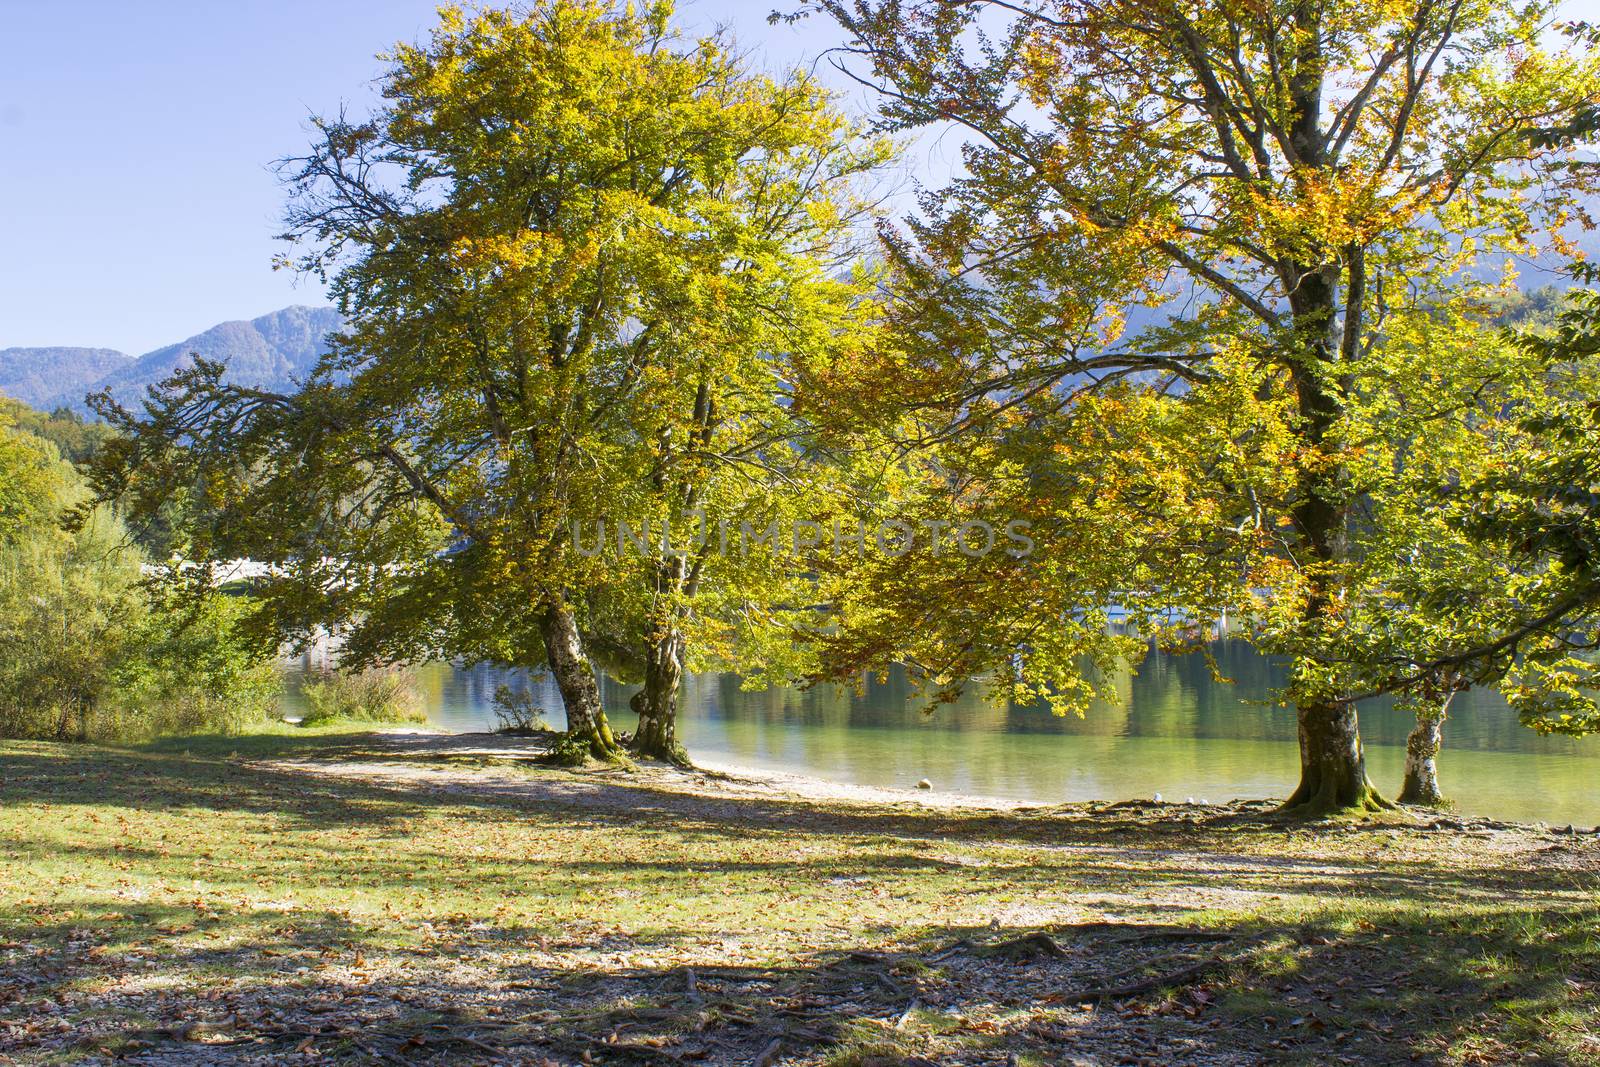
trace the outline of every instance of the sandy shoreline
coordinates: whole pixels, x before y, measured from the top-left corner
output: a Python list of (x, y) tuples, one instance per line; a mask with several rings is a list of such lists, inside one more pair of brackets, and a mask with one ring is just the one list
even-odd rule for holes
[[(936, 781), (931, 788), (863, 785), (794, 772), (770, 769), (691, 753), (696, 765), (688, 770), (653, 762), (642, 763), (633, 774), (654, 784), (671, 784), (690, 791), (712, 791), (721, 795), (784, 796), (814, 801), (896, 806), (911, 805), (933, 809), (1008, 812), (1121, 805), (1195, 811), (1277, 803), (1271, 798), (1229, 798), (1231, 803), (1153, 797), (1099, 798), (1047, 802), (941, 789)], [(399, 750), (413, 752), (434, 751), (499, 760), (537, 760), (548, 747), (543, 737), (513, 736), (484, 731), (457, 732), (432, 728), (394, 727), (373, 731), (386, 737), (412, 739), (394, 746)]]
[[(1228, 813), (1271, 812), (1282, 798), (1230, 798), (1224, 801), (1150, 797), (1077, 799), (1050, 803), (945, 790), (865, 785), (741, 764), (735, 761), (697, 756), (695, 768), (685, 769), (647, 761), (630, 770), (595, 767), (574, 773), (574, 779), (625, 782), (712, 800), (777, 799), (878, 808), (1027, 815), (1033, 813), (1090, 814), (1115, 810), (1156, 822), (1165, 817), (1190, 820)], [(489, 763), (536, 763), (549, 746), (544, 736), (513, 736), (487, 732), (459, 732), (413, 727), (376, 728), (370, 736), (379, 742), (372, 756), (387, 750), (408, 761), (433, 758), (476, 759)], [(1480, 832), (1509, 831), (1561, 834), (1600, 834), (1600, 826), (1566, 827), (1409, 807), (1369, 818), (1371, 822)], [(414, 763), (403, 770), (404, 777), (426, 772)]]
[[(746, 765), (724, 759), (696, 757), (696, 767), (687, 769), (650, 761), (640, 763), (632, 770), (594, 766), (572, 773), (574, 781), (629, 783), (712, 800), (764, 799), (891, 809), (1005, 814), (1060, 813), (1090, 814), (1114, 809), (1154, 820), (1166, 815), (1189, 818), (1238, 811), (1270, 811), (1280, 801), (1269, 798), (1232, 798), (1225, 802), (1143, 798), (1073, 800), (1049, 803), (941, 790), (864, 785)], [(425, 761), (436, 759), (471, 759), (492, 764), (537, 763), (549, 748), (545, 736), (515, 736), (486, 732), (454, 732), (425, 728), (381, 728), (370, 735), (377, 743), (369, 754), (381, 759), (385, 751), (407, 762), (401, 773), (407, 778), (426, 773)], [(1384, 815), (1382, 822), (1428, 822), (1440, 817), (1439, 813), (1398, 811)], [(1521, 825), (1479, 818), (1445, 817), (1481, 828)]]
[[(601, 770), (586, 772), (600, 776), (623, 775), (635, 780), (683, 791), (730, 796), (790, 797), (803, 800), (896, 806), (909, 805), (938, 809), (986, 810), (999, 812), (1024, 811), (1053, 806), (1029, 801), (940, 790), (859, 785), (801, 774), (755, 767), (721, 759), (696, 757), (693, 770), (651, 762), (641, 763), (635, 771)], [(499, 761), (537, 761), (549, 747), (542, 737), (511, 736), (489, 732), (459, 732), (411, 727), (375, 729), (384, 746), (406, 756), (434, 753)]]

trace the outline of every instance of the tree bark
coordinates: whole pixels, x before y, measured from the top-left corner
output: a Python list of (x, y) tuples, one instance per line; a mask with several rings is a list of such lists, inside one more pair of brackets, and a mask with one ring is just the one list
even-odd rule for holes
[[(1346, 473), (1341, 463), (1326, 463), (1322, 454), (1342, 414), (1349, 368), (1340, 359), (1356, 350), (1361, 319), (1358, 304), (1364, 284), (1364, 258), (1348, 253), (1344, 262), (1335, 249), (1321, 248), (1319, 256), (1300, 256), (1279, 266), (1294, 327), (1286, 363), (1294, 383), (1302, 439), (1313, 460), (1301, 467), (1291, 518), (1301, 540), (1300, 556), (1311, 582), (1302, 613), (1311, 633), (1321, 630), (1339, 609), (1337, 589), (1346, 553), (1348, 510)], [(1351, 700), (1315, 694), (1297, 703), (1302, 779), (1283, 809), (1309, 815), (1392, 807), (1373, 787), (1366, 772), (1356, 709)], [(1289, 134), (1297, 164), (1309, 171), (1328, 165), (1328, 140), (1322, 124), (1322, 92), (1326, 77), (1319, 9), (1305, 4), (1296, 9), (1295, 20), (1302, 37), (1288, 78), (1293, 114)], [(1340, 289), (1346, 267), (1351, 271), (1342, 323), (1340, 314)]]
[[(629, 702), (639, 719), (631, 746), (638, 755), (659, 759), (683, 767), (692, 767), (687, 751), (676, 737), (678, 698), (686, 660), (687, 642), (684, 625), (692, 610), (690, 604), (697, 590), (709, 543), (701, 546), (692, 565), (688, 553), (673, 550), (667, 530), (663, 529), (662, 555), (657, 558), (653, 578), (652, 612), (647, 616), (644, 687)], [(691, 480), (673, 485), (668, 476), (673, 448), (671, 433), (664, 431), (660, 441), (661, 461), (655, 483), (657, 492), (674, 499), (684, 516), (692, 513), (700, 502), (702, 486)], [(702, 378), (696, 389), (691, 424), (693, 441), (700, 449), (708, 449), (718, 419), (711, 381)]]
[(1442, 745), (1442, 727), (1451, 698), (1447, 696), (1444, 700), (1434, 705), (1419, 707), (1416, 712), (1416, 725), (1408, 736), (1403, 787), (1398, 799), (1400, 803), (1431, 806), (1443, 806), (1447, 801), (1439, 787), (1436, 760)]
[(686, 638), (675, 622), (668, 622), (649, 642), (646, 653), (644, 686), (630, 703), (640, 719), (632, 744), (636, 753), (686, 767), (691, 765), (687, 752), (675, 735), (679, 692), (684, 669)]
[(686, 767), (691, 765), (687, 752), (675, 736), (678, 697), (686, 656), (687, 638), (683, 630), (685, 608), (678, 599), (694, 580), (684, 556), (669, 555), (657, 561), (654, 578), (654, 602), (645, 639), (645, 678), (643, 688), (630, 702), (639, 719), (632, 746), (637, 754)]
[(1284, 805), (1285, 810), (1298, 814), (1316, 815), (1348, 810), (1381, 810), (1392, 806), (1377, 792), (1367, 776), (1355, 705), (1347, 700), (1303, 704), (1298, 709), (1302, 772), (1299, 786)]
[(594, 672), (590, 664), (571, 608), (564, 600), (559, 599), (547, 608), (541, 623), (548, 664), (562, 697), (567, 719), (567, 735), (574, 748), (601, 760), (616, 761), (621, 753), (607, 721)]

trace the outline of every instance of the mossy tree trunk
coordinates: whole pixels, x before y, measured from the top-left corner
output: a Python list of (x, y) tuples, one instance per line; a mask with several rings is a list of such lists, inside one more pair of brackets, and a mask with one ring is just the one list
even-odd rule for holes
[(1284, 805), (1285, 810), (1296, 814), (1317, 815), (1349, 810), (1377, 810), (1393, 807), (1376, 791), (1367, 774), (1355, 706), (1347, 700), (1305, 704), (1297, 708), (1302, 770), (1299, 786)]
[(676, 736), (678, 696), (684, 671), (686, 640), (681, 628), (674, 624), (668, 624), (652, 638), (646, 651), (644, 687), (633, 697), (632, 706), (640, 718), (632, 747), (640, 755), (663, 760), (681, 766), (690, 766), (687, 752)]
[[(636, 754), (685, 767), (693, 765), (676, 734), (679, 693), (685, 669), (688, 640), (684, 625), (689, 621), (710, 548), (709, 538), (695, 548), (675, 550), (668, 542), (668, 531), (663, 530), (662, 552), (654, 567), (652, 609), (646, 622), (644, 686), (630, 703), (639, 720), (631, 745)], [(709, 382), (702, 381), (697, 389), (692, 419), (697, 447), (708, 449), (717, 417)], [(700, 504), (702, 486), (691, 482), (672, 487), (664, 474), (657, 479), (657, 490), (664, 495), (675, 493), (683, 514), (691, 514)], [(662, 453), (671, 453), (670, 442), (663, 438)]]
[(670, 554), (657, 561), (654, 583), (655, 606), (645, 640), (645, 675), (643, 687), (630, 703), (639, 720), (631, 746), (637, 754), (686, 767), (691, 765), (687, 752), (676, 736), (678, 698), (686, 660), (687, 638), (682, 626), (689, 610), (685, 600), (693, 595), (700, 571), (699, 563), (691, 566), (685, 556)]
[(548, 664), (562, 697), (566, 715), (569, 742), (586, 747), (589, 754), (597, 759), (616, 761), (622, 754), (610, 729), (601, 700), (597, 680), (587, 656), (574, 614), (564, 599), (557, 599), (546, 610), (541, 623)]
[[(1338, 609), (1335, 594), (1346, 558), (1350, 492), (1344, 464), (1327, 460), (1338, 452), (1337, 429), (1345, 408), (1349, 374), (1361, 351), (1366, 268), (1363, 248), (1357, 241), (1338, 248), (1315, 242), (1277, 264), (1290, 314), (1283, 358), (1294, 385), (1301, 443), (1309, 460), (1301, 464), (1291, 518), (1299, 543), (1295, 551), (1310, 579), (1310, 590), (1301, 609), (1308, 633), (1319, 633)], [(1313, 694), (1297, 702), (1302, 777), (1284, 810), (1309, 815), (1389, 807), (1367, 777), (1355, 703), (1336, 695)], [(1299, 43), (1286, 79), (1292, 116), (1288, 137), (1306, 174), (1329, 165), (1330, 141), (1322, 120), (1327, 68), (1320, 8), (1303, 5), (1293, 15)]]

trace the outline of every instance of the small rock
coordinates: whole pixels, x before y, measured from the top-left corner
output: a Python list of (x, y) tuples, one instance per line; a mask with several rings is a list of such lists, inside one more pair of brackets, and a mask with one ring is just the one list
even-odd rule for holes
[[(1163, 803), (1163, 797), (1161, 793), (1155, 793), (1152, 798), (1154, 803)], [(1597, 827), (1597, 832), (1600, 832), (1600, 827)]]
[(920, 780), (916, 784), (916, 788), (923, 790), (932, 790), (932, 782), (925, 778)]
[(1196, 802), (1195, 798), (1192, 795), (1186, 798), (1185, 804), (1193, 806)]

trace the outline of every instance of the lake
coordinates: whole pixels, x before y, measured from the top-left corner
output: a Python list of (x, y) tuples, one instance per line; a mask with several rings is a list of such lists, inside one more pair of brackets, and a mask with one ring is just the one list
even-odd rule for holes
[[(1266, 703), (1283, 670), (1236, 638), (1214, 642), (1213, 652), (1232, 685), (1213, 681), (1203, 657), (1150, 654), (1136, 670), (1117, 677), (1118, 703), (1095, 703), (1082, 719), (1055, 717), (1043, 708), (999, 705), (972, 696), (927, 715), (901, 672), (870, 683), (860, 696), (843, 688), (744, 690), (734, 675), (693, 675), (685, 681), (679, 734), (692, 755), (713, 764), (789, 772), (858, 785), (908, 787), (926, 777), (941, 791), (1042, 803), (1143, 798), (1226, 800), (1286, 796), (1295, 783), (1298, 760), (1293, 712)], [(1521, 725), (1495, 692), (1475, 690), (1456, 698), (1445, 728), (1445, 748), (1439, 761), (1441, 785), (1465, 813), (1556, 824), (1600, 825), (1600, 739), (1543, 738)], [(432, 664), (418, 670), (418, 682), (433, 725), (457, 732), (494, 728), (493, 695), (500, 684), (532, 692), (553, 727), (565, 725), (554, 683), (512, 670)], [(1362, 725), (1371, 776), (1386, 796), (1399, 792), (1410, 716), (1376, 700), (1362, 707)], [(633, 729), (627, 698), (633, 690), (603, 679), (602, 690), (615, 729)]]

